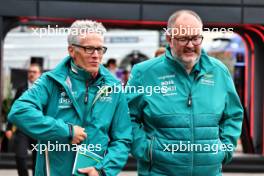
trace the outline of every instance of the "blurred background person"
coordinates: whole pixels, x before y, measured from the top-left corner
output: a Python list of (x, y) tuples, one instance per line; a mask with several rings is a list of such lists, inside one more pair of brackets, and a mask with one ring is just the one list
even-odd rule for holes
[(131, 73), (127, 70), (124, 70), (122, 74), (122, 83), (123, 87), (125, 87), (129, 78), (130, 74)]
[(106, 65), (107, 69), (115, 76), (116, 76), (117, 66), (117, 64), (116, 59), (112, 58), (111, 58), (107, 61)]
[(166, 49), (165, 47), (159, 47), (155, 52), (155, 57), (157, 57), (165, 53)]
[[(16, 161), (16, 165), (18, 173), (19, 176), (29, 176), (27, 163), (28, 153), (28, 149), (31, 149), (32, 145), (30, 144), (36, 144), (36, 141), (25, 134), (16, 128), (13, 124), (9, 123), (8, 122), (7, 129), (5, 133), (5, 134), (8, 139), (11, 139), (13, 135), (14, 137), (14, 149)], [(12, 104), (28, 89), (32, 86), (35, 81), (39, 78), (42, 72), (42, 69), (40, 65), (35, 63), (31, 63), (28, 69), (27, 74), (27, 82), (19, 87), (17, 90)], [(36, 151), (32, 150), (32, 170), (34, 176), (35, 165), (36, 155)]]

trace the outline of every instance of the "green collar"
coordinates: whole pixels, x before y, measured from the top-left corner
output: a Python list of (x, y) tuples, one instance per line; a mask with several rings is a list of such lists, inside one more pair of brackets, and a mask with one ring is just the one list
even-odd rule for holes
[[(196, 71), (200, 72), (200, 74), (203, 74), (209, 71), (213, 68), (213, 65), (209, 59), (208, 56), (204, 50), (203, 48), (201, 54), (201, 55), (198, 61), (194, 66), (191, 72), (195, 72)], [(165, 61), (170, 63), (177, 67), (175, 68), (178, 69), (179, 69), (186, 73), (184, 65), (178, 60), (180, 59), (175, 58), (171, 53), (171, 49), (168, 45), (166, 48), (165, 59)]]
[(78, 66), (74, 63), (73, 58), (71, 61), (70, 73), (71, 73), (73, 77), (77, 78), (77, 79), (86, 81), (88, 80), (92, 80), (93, 78), (92, 74), (88, 72), (82, 68)]
[[(65, 80), (67, 80), (68, 75), (71, 74), (72, 76), (76, 76), (77, 79), (82, 77), (77, 74), (73, 73), (71, 70), (71, 63), (73, 59), (69, 56), (68, 56), (62, 60), (56, 67), (56, 68), (46, 73), (48, 76), (52, 78), (58, 82), (63, 85), (65, 84)], [(99, 71), (96, 79), (94, 83), (94, 85), (105, 85), (112, 86), (116, 84), (120, 84), (120, 81), (113, 77), (111, 73), (102, 65), (100, 65)], [(89, 78), (89, 74), (90, 76), (92, 75), (85, 71), (84, 78)]]
[(198, 71), (199, 73), (201, 70), (201, 65), (200, 60), (202, 59), (198, 58), (198, 60), (194, 66), (193, 67), (191, 73)]

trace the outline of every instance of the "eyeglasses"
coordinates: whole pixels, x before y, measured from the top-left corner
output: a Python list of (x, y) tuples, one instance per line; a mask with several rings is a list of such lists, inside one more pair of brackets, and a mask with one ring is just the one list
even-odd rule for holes
[(177, 40), (179, 44), (179, 45), (183, 46), (187, 46), (191, 40), (192, 45), (197, 46), (201, 44), (203, 40), (203, 36), (201, 35), (197, 35), (199, 36), (185, 37), (181, 37), (175, 38), (177, 37), (171, 38)]
[(85, 46), (74, 44), (72, 44), (72, 46), (79, 47), (79, 48), (83, 48), (86, 54), (93, 54), (95, 51), (96, 49), (99, 55), (100, 54), (101, 55), (106, 53), (107, 49), (107, 47), (102, 46), (104, 47), (99, 47)]

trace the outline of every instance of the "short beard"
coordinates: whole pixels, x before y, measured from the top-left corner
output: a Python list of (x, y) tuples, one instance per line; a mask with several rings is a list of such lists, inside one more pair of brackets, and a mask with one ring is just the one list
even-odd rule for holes
[(183, 58), (180, 57), (175, 53), (171, 50), (171, 53), (173, 57), (177, 60), (183, 65), (185, 69), (190, 69), (198, 62), (199, 62), (201, 54), (199, 54), (197, 58), (195, 60), (193, 64), (191, 63), (193, 62), (184, 62)]

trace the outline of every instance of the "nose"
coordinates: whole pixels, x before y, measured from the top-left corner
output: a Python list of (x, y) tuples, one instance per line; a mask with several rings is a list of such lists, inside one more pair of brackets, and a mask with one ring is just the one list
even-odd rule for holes
[(188, 43), (185, 45), (188, 47), (193, 47), (195, 45), (193, 45), (191, 40), (188, 40)]
[(95, 49), (92, 55), (94, 57), (99, 57), (100, 54), (99, 53), (97, 49)]

